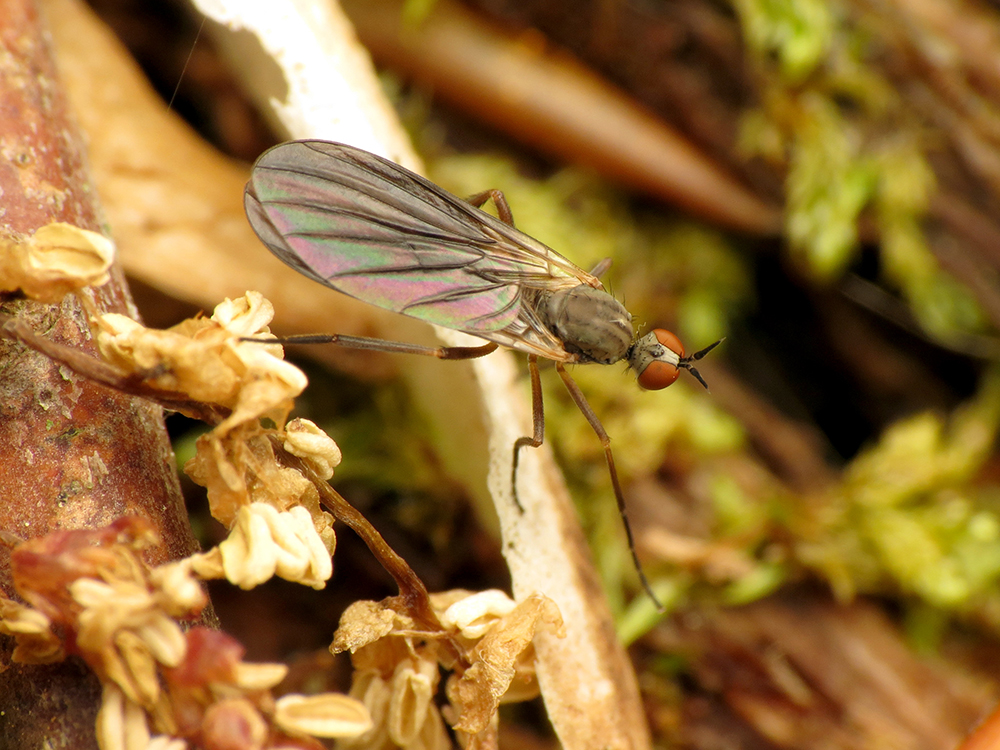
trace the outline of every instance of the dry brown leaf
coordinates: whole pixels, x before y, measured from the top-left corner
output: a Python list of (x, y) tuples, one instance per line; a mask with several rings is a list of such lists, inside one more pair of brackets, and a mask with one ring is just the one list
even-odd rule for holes
[(490, 628), (471, 652), (472, 664), (459, 679), (450, 680), (448, 686), (448, 698), (458, 717), (453, 728), (473, 735), (487, 729), (501, 701), (515, 677), (518, 665), (526, 656), (534, 658), (534, 652), (528, 650), (537, 629), (545, 628), (558, 634), (566, 634), (562, 618), (553, 602), (544, 596), (535, 594), (527, 598)]

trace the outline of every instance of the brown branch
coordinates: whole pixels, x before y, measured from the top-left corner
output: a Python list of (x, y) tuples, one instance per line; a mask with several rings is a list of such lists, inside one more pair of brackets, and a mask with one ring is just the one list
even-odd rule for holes
[(22, 320), (10, 319), (0, 315), (0, 335), (16, 340), (56, 362), (67, 366), (74, 372), (90, 381), (110, 388), (118, 392), (153, 401), (168, 411), (174, 411), (215, 426), (228, 416), (229, 411), (216, 405), (190, 400), (180, 393), (174, 393), (153, 387), (140, 375), (126, 372), (80, 349), (60, 344), (38, 334)]
[[(165, 543), (149, 553), (152, 564), (189, 554), (197, 549), (187, 518), (160, 407), (122, 393), (110, 392), (44, 355), (8, 339), (0, 343), (3, 395), (0, 404), (0, 531), (24, 538), (41, 536), (58, 529), (104, 527), (123, 515), (140, 515), (150, 522)], [(32, 2), (13, 0), (4, 4), (0, 20), (0, 45), (5, 51), (5, 63), (0, 71), (0, 125), (6, 145), (0, 154), (0, 191), (3, 197), (0, 237), (17, 240), (52, 222), (60, 221), (99, 232), (101, 212), (85, 164), (82, 140), (74, 127), (47, 43), (47, 33)], [(6, 661), (0, 693), (0, 712), (4, 717), (4, 739), (11, 748), (95, 748), (94, 722), (101, 691), (94, 676), (73, 660), (43, 668)], [(30, 330), (43, 331), (52, 342), (81, 352), (94, 351), (87, 316), (74, 296), (55, 306), (12, 298), (0, 304), (0, 312)], [(132, 312), (133, 306), (120, 269), (113, 268), (111, 281), (91, 295), (90, 304), (99, 311)], [(0, 550), (0, 590), (12, 597), (9, 555)]]
[(306, 461), (287, 452), (277, 439), (272, 439), (272, 445), (283, 464), (294, 468), (313, 483), (319, 492), (322, 504), (340, 521), (349, 527), (366, 545), (385, 570), (391, 575), (399, 589), (406, 612), (418, 623), (434, 633), (444, 629), (432, 608), (426, 586), (404, 559), (398, 555), (365, 517), (325, 481), (320, 478)]

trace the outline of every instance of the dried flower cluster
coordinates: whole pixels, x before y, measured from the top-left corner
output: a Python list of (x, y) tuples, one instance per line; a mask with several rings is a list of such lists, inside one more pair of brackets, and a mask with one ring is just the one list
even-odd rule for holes
[(56, 303), (69, 292), (88, 286), (99, 286), (108, 281), (110, 267), (115, 255), (114, 244), (103, 235), (62, 222), (55, 222), (42, 227), (24, 241), (0, 240), (0, 292), (19, 289), (30, 298), (41, 302)]
[[(335, 442), (308, 420), (286, 420), (294, 399), (307, 384), (303, 373), (282, 359), (281, 347), (266, 343), (273, 308), (260, 294), (252, 292), (219, 305), (210, 318), (193, 318), (165, 331), (148, 329), (121, 314), (95, 317), (98, 348), (121, 382), (163, 402), (208, 415), (217, 425), (197, 441), (197, 451), (184, 470), (207, 490), (212, 514), (230, 530), (226, 540), (207, 552), (149, 570), (137, 553), (157, 541), (149, 525), (128, 517), (103, 530), (61, 532), (20, 544), (11, 555), (16, 590), (26, 605), (0, 596), (0, 632), (16, 638), (15, 661), (46, 664), (77, 653), (94, 669), (104, 687), (97, 729), (102, 748), (315, 748), (315, 737), (338, 737), (350, 747), (434, 749), (452, 746), (444, 721), (451, 723), (464, 747), (496, 747), (498, 704), (537, 695), (532, 638), (539, 627), (562, 635), (563, 623), (554, 602), (536, 594), (517, 605), (502, 592), (446, 592), (413, 609), (406, 597), (354, 604), (344, 613), (331, 650), (351, 652), (355, 673), (350, 696), (334, 695), (272, 697), (270, 691), (286, 675), (284, 666), (243, 664), (243, 648), (227, 635), (197, 626), (185, 632), (178, 622), (196, 618), (206, 602), (199, 580), (221, 577), (248, 590), (276, 576), (321, 589), (332, 575), (333, 518), (321, 509), (316, 481), (330, 478), (341, 457)], [(281, 463), (304, 462), (309, 474)], [(450, 673), (438, 698), (442, 668)]]
[[(342, 455), (334, 442), (314, 424), (303, 418), (284, 423), (295, 399), (308, 381), (299, 369), (283, 360), (281, 347), (243, 339), (270, 337), (267, 327), (274, 309), (258, 292), (248, 292), (244, 297), (220, 303), (210, 318), (189, 319), (168, 330), (151, 330), (123, 315), (109, 314), (97, 318), (97, 342), (104, 358), (125, 372), (142, 377), (145, 383), (173, 397), (222, 406), (230, 414), (197, 442), (197, 453), (184, 468), (192, 479), (207, 488), (213, 516), (231, 530), (229, 540), (193, 561), (200, 577), (223, 577), (244, 588), (252, 588), (275, 575), (321, 589), (332, 573), (331, 558), (335, 545), (331, 516), (320, 509), (319, 495), (313, 483), (299, 472), (278, 462), (271, 437), (275, 437), (289, 453), (304, 459), (324, 479), (330, 478)], [(266, 429), (260, 420), (269, 419), (276, 427)]]
[[(364, 703), (373, 718), (373, 728), (357, 738), (341, 741), (342, 748), (433, 750), (452, 747), (441, 718), (449, 720), (464, 748), (495, 748), (497, 739), (497, 709), (500, 703), (527, 700), (538, 694), (532, 640), (537, 629), (542, 627), (562, 637), (564, 624), (553, 601), (537, 593), (517, 604), (502, 592), (493, 590), (476, 593), (458, 590), (431, 595), (431, 602), (442, 628), (434, 631), (418, 625), (408, 614), (400, 610), (397, 598), (380, 602), (358, 601), (345, 611), (330, 650), (335, 653), (350, 651), (355, 670), (350, 694)], [(448, 704), (440, 711), (436, 702), (441, 667), (450, 672), (444, 689)]]
[(210, 318), (198, 317), (186, 320), (167, 330), (148, 329), (127, 316), (111, 313), (96, 317), (97, 343), (104, 358), (124, 371), (140, 377), (149, 385), (167, 393), (186, 396), (193, 401), (217, 404), (232, 413), (217, 429), (221, 436), (241, 425), (267, 417), (281, 424), (290, 409), (292, 400), (308, 383), (299, 369), (283, 360), (281, 346), (244, 341), (244, 337), (269, 338), (267, 326), (273, 316), (273, 307), (257, 292), (247, 292), (243, 297), (218, 304)]
[(76, 654), (88, 663), (103, 684), (103, 701), (98, 717), (98, 739), (103, 750), (142, 748), (185, 748), (192, 746), (213, 750), (228, 748), (322, 748), (314, 737), (353, 737), (365, 731), (372, 725), (363, 704), (344, 695), (288, 696), (275, 700), (269, 691), (286, 676), (283, 664), (244, 664), (242, 646), (225, 634), (199, 626), (184, 632), (177, 620), (194, 620), (208, 601), (187, 560), (150, 569), (138, 554), (158, 541), (147, 521), (128, 516), (103, 529), (56, 532), (18, 545), (11, 553), (11, 569), (16, 592), (27, 604), (0, 597), (0, 632), (15, 637), (14, 660), (24, 663), (49, 663)]

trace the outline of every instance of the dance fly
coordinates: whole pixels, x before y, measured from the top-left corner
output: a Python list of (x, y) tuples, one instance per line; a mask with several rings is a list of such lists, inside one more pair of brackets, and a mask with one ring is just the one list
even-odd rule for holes
[[(635, 371), (640, 387), (655, 390), (672, 384), (684, 368), (708, 388), (693, 364), (720, 342), (687, 357), (677, 336), (661, 328), (637, 338), (627, 309), (604, 289), (598, 274), (584, 271), (553, 250), (515, 228), (509, 206), (499, 190), (486, 191), (464, 201), (393, 162), (351, 146), (316, 139), (282, 143), (259, 156), (245, 190), (245, 209), (254, 232), (280, 260), (313, 280), (357, 299), (431, 323), (470, 334), (490, 342), (478, 347), (431, 347), (337, 334), (289, 337), (286, 343), (332, 343), (347, 347), (460, 359), (481, 357), (501, 346), (527, 354), (532, 388), (533, 435), (519, 438), (513, 446), (512, 483), (515, 501), (518, 459), (522, 447), (542, 445), (544, 425), (538, 358), (552, 360), (570, 393), (602, 443), (633, 559), (645, 590), (659, 606), (639, 563), (608, 436), (583, 394), (564, 368), (568, 364), (613, 364), (623, 360)], [(493, 199), (499, 219), (478, 208)]]

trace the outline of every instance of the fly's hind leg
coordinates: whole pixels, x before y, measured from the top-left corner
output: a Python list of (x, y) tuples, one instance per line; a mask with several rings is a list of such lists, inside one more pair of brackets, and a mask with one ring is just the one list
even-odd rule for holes
[(661, 613), (666, 611), (657, 597), (643, 569), (638, 556), (634, 535), (629, 521), (624, 497), (620, 484), (612, 452), (610, 439), (600, 421), (577, 384), (571, 378), (562, 363), (557, 362), (555, 366), (572, 398), (596, 434), (603, 447), (613, 489), (626, 535), (630, 553), (642, 586), (654, 604)]
[(542, 445), (544, 437), (544, 412), (539, 370), (537, 362), (537, 355), (528, 355), (528, 361), (532, 392), (532, 409), (533, 435), (519, 438), (514, 442), (511, 481), (513, 498), (518, 509), (523, 513), (524, 509), (519, 499), (517, 488), (517, 474), (521, 448), (530, 447), (536, 448)]

